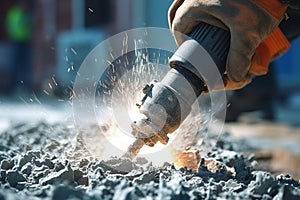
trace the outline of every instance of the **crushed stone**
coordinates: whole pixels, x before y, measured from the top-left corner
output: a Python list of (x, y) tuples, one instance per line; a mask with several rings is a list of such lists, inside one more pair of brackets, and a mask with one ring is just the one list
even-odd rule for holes
[[(124, 158), (113, 157), (108, 160), (98, 160), (90, 156), (86, 156), (86, 152), (80, 152), (76, 143), (76, 130), (67, 128), (62, 124), (33, 123), (35, 124), (17, 124), (0, 135), (0, 199), (105, 199), (208, 199), (300, 199), (300, 182), (287, 175), (281, 175), (275, 176), (268, 172), (255, 170), (255, 162), (252, 157), (245, 157), (239, 150), (228, 133), (223, 135), (208, 152), (202, 153), (198, 172), (186, 168), (176, 169), (172, 163), (166, 163), (162, 166), (156, 167), (143, 158), (138, 158), (134, 161)], [(207, 138), (208, 143), (216, 138)]]

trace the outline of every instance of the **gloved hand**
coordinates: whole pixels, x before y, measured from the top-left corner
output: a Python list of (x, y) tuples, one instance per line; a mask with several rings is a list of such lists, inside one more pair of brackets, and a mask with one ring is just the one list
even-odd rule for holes
[(231, 36), (230, 47), (227, 59), (227, 69), (224, 75), (224, 79), (226, 85), (225, 89), (229, 90), (241, 88), (251, 82), (253, 75), (261, 75), (261, 72), (254, 70), (254, 73), (250, 74), (249, 70), (252, 64), (253, 66), (257, 60), (261, 60), (256, 48), (276, 29), (283, 18), (287, 7), (287, 5), (281, 3), (277, 0), (240, 0), (236, 1), (226, 0), (175, 0), (169, 10), (169, 25), (174, 35), (176, 41), (179, 46), (183, 42), (182, 33), (187, 34), (191, 32), (192, 30), (198, 23), (203, 22), (225, 29), (230, 31)]

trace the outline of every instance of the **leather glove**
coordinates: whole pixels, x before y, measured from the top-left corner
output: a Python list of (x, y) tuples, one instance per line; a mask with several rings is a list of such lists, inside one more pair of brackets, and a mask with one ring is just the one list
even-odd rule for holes
[(189, 34), (196, 25), (201, 22), (204, 22), (230, 31), (231, 36), (230, 47), (227, 59), (226, 71), (224, 75), (225, 89), (228, 90), (239, 89), (250, 83), (254, 75), (264, 74), (258, 70), (254, 70), (252, 74), (249, 73), (251, 66), (261, 59), (257, 51), (258, 46), (273, 33), (283, 18), (287, 7), (287, 5), (281, 3), (277, 0), (198, 0), (175, 0), (169, 10), (169, 24), (178, 46), (184, 41), (181, 33)]

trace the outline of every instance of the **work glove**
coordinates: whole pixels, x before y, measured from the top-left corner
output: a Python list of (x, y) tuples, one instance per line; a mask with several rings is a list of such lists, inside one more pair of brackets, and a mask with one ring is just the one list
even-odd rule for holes
[[(230, 46), (229, 52), (227, 58), (226, 71), (223, 75), (226, 90), (232, 90), (241, 88), (250, 83), (254, 75), (261, 75), (267, 73), (259, 70), (253, 66), (265, 59), (259, 53), (264, 52), (264, 47), (258, 52), (258, 47), (268, 38), (278, 26), (281, 20), (284, 18), (287, 5), (281, 3), (277, 0), (175, 0), (171, 6), (168, 13), (169, 17), (169, 25), (172, 32), (178, 45), (182, 43), (184, 39), (182, 33), (188, 35), (199, 22), (204, 22), (229, 31), (231, 35)], [(286, 50), (279, 50), (280, 54)], [(279, 55), (277, 51), (276, 56)]]

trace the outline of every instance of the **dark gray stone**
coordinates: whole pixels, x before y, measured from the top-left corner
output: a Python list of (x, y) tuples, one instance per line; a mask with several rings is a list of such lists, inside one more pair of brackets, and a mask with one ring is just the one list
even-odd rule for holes
[(69, 164), (66, 168), (58, 172), (54, 172), (45, 177), (40, 180), (41, 185), (51, 184), (58, 183), (67, 182), (71, 183), (74, 182), (74, 172), (70, 166)]
[(0, 168), (6, 170), (12, 169), (14, 166), (14, 165), (13, 161), (4, 159), (5, 160), (2, 160), (0, 164)]
[(22, 174), (26, 174), (27, 176), (31, 174), (32, 172), (33, 167), (31, 163), (27, 163), (20, 169), (22, 170), (20, 170)]
[(17, 171), (8, 170), (6, 175), (8, 183), (9, 183), (11, 187), (16, 187), (19, 182), (25, 182), (26, 180), (26, 178), (21, 174)]
[(3, 184), (5, 182), (6, 178), (6, 170), (4, 170), (0, 169), (0, 180)]

